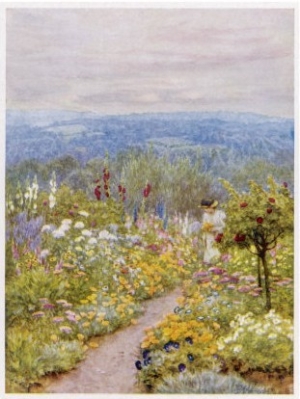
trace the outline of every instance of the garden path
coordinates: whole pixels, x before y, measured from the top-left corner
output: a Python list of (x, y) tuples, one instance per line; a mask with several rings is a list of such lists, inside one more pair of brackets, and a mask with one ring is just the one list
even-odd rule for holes
[(152, 326), (158, 322), (166, 315), (171, 312), (177, 304), (176, 300), (181, 294), (181, 288), (176, 288), (175, 290), (161, 297), (148, 300), (143, 303), (145, 310), (142, 316), (138, 319), (138, 323), (121, 329), (113, 333), (103, 337), (93, 338), (92, 341), (97, 342), (99, 347), (88, 351), (86, 359), (79, 364), (77, 368), (67, 373), (60, 374), (56, 377), (43, 380), (43, 393), (136, 393), (140, 392), (136, 386), (136, 381), (135, 377), (136, 373), (135, 362), (138, 357), (138, 347), (144, 335), (144, 328)]

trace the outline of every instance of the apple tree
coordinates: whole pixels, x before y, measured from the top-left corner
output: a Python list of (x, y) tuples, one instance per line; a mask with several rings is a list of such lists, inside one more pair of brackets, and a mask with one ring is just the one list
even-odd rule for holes
[(223, 235), (216, 237), (216, 241), (224, 251), (234, 246), (236, 246), (258, 256), (257, 270), (259, 286), (262, 286), (262, 272), (264, 279), (264, 286), (266, 298), (266, 309), (271, 310), (270, 269), (267, 257), (268, 251), (272, 250), (285, 235), (293, 232), (294, 224), (294, 201), (286, 183), (280, 184), (276, 183), (272, 177), (268, 177), (267, 183), (267, 189), (253, 181), (249, 181), (249, 191), (238, 193), (227, 180), (220, 179), (222, 184), (229, 194), (229, 198), (224, 210), (227, 214), (226, 225)]

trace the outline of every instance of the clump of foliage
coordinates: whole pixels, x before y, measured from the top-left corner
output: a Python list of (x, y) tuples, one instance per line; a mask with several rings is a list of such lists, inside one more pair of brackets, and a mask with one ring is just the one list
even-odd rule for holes
[(257, 386), (247, 382), (238, 376), (232, 375), (224, 375), (210, 371), (203, 371), (205, 372), (197, 373), (185, 372), (178, 376), (170, 376), (163, 378), (159, 385), (155, 389), (154, 393), (161, 393), (192, 394), (190, 393), (199, 394), (266, 394), (270, 392), (266, 388)]

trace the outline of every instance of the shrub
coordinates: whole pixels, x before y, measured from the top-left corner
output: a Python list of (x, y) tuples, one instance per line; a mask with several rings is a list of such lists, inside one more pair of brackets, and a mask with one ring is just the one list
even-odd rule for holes
[(201, 394), (267, 394), (268, 390), (264, 388), (248, 383), (242, 379), (233, 375), (226, 376), (213, 372), (205, 371), (205, 372), (193, 374), (189, 372), (183, 373), (177, 376), (170, 376), (163, 378), (161, 383), (154, 390), (155, 393), (169, 393), (188, 394), (190, 393)]

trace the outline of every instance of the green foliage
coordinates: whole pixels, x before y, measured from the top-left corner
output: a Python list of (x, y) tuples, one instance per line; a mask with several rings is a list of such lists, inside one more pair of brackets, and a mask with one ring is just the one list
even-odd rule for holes
[(62, 340), (50, 345), (49, 331), (45, 330), (39, 332), (42, 334), (38, 336), (28, 329), (23, 327), (15, 327), (7, 330), (6, 355), (6, 368), (7, 392), (15, 392), (15, 389), (21, 389), (25, 392), (29, 391), (30, 386), (38, 380), (38, 378), (47, 373), (52, 372), (67, 371), (74, 367), (78, 361), (83, 359), (84, 352), (82, 345), (77, 341), (66, 342)]
[(285, 235), (293, 232), (294, 222), (294, 201), (287, 187), (277, 184), (272, 177), (268, 177), (268, 190), (266, 190), (260, 185), (253, 181), (249, 182), (249, 192), (238, 193), (227, 181), (222, 180), (223, 185), (229, 193), (229, 199), (225, 207), (227, 217), (227, 221), (223, 236), (218, 242), (223, 251), (234, 246), (245, 249), (259, 257), (261, 264), (257, 267), (259, 285), (261, 286), (261, 273), (260, 268), (262, 267), (264, 276), (266, 299), (266, 306), (267, 310), (271, 310), (270, 272), (270, 268), (267, 262), (267, 253), (276, 247), (278, 243)]
[(293, 366), (293, 327), (290, 319), (284, 319), (272, 310), (267, 314), (263, 316), (255, 316), (250, 312), (244, 315), (238, 314), (230, 324), (231, 329), (227, 335), (219, 339), (218, 344), (220, 356), (228, 363), (228, 367), (238, 361), (240, 362), (239, 370), (244, 372), (253, 369), (260, 369), (264, 371), (273, 371), (277, 369), (291, 371)]
[(234, 375), (229, 375), (227, 376), (210, 371), (205, 371), (201, 373), (194, 373), (188, 372), (178, 375), (163, 377), (159, 385), (155, 388), (154, 393), (162, 393), (166, 394), (170, 393), (179, 394), (192, 394), (190, 393), (199, 394), (266, 394), (270, 392), (267, 389), (248, 383), (244, 380)]

